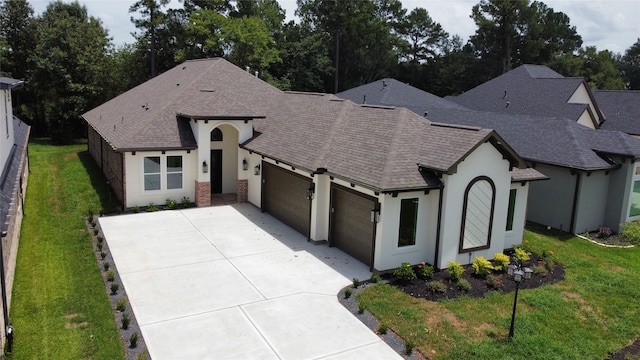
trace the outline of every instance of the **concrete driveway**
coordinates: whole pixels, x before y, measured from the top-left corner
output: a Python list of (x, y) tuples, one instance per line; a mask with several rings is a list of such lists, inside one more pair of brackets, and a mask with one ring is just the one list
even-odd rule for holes
[(341, 305), (336, 296), (340, 289), (350, 284), (354, 277), (363, 280), (370, 278), (368, 267), (340, 250), (307, 242), (305, 237), (250, 204), (237, 204), (225, 206), (138, 214), (100, 218), (100, 224), (151, 356), (154, 360), (167, 359), (401, 359), (399, 355)]

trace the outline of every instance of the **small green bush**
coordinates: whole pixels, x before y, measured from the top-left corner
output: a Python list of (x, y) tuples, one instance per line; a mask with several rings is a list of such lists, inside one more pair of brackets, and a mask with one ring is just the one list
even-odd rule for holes
[(105, 262), (104, 261), (103, 266), (104, 271), (108, 271), (110, 266), (110, 263), (109, 262)]
[(129, 326), (131, 319), (128, 313), (124, 312), (123, 314), (122, 312), (121, 324), (122, 322), (122, 329), (126, 330), (130, 327)]
[(104, 241), (104, 237), (100, 235), (98, 236), (97, 237), (97, 241), (98, 243), (102, 243)]
[(99, 242), (98, 242), (96, 246), (97, 246), (98, 251), (100, 251), (100, 253), (103, 249), (104, 244)]
[(459, 279), (457, 283), (458, 288), (463, 291), (466, 292), (470, 291), (472, 286), (471, 285), (469, 281), (465, 279)]
[(115, 272), (113, 271), (108, 271), (107, 274), (107, 281), (112, 282), (114, 281), (115, 277)]
[(530, 257), (531, 254), (525, 250), (517, 247), (513, 249), (515, 250), (514, 256), (516, 260), (516, 261), (520, 266), (524, 266), (525, 262), (529, 261)]
[(549, 272), (553, 271), (555, 265), (555, 261), (554, 261), (551, 259), (545, 259), (543, 264), (547, 271)]
[(190, 202), (190, 198), (185, 196), (181, 199), (180, 206), (182, 208), (187, 208), (189, 206)]
[(136, 348), (137, 346), (138, 337), (138, 333), (136, 332), (134, 332), (130, 337), (129, 341), (130, 345), (129, 347), (132, 348)]
[(126, 302), (127, 300), (125, 296), (123, 296), (119, 298), (116, 304), (116, 309), (121, 312), (122, 312), (125, 310), (126, 306)]
[(500, 272), (504, 272), (509, 264), (510, 260), (509, 256), (508, 256), (503, 253), (495, 253), (494, 256), (494, 263), (493, 267), (495, 271)]
[(376, 283), (376, 284), (381, 282), (382, 280), (382, 278), (377, 274), (373, 274), (371, 277), (371, 282)]
[(133, 213), (139, 213), (140, 209), (140, 207), (136, 205), (137, 206), (133, 206), (132, 209)]
[(93, 234), (96, 235), (100, 234), (99, 233), (99, 229), (95, 228), (93, 230)]
[(395, 270), (394, 270), (393, 274), (400, 282), (407, 283), (417, 278), (416, 274), (411, 266), (409, 262), (403, 262), (400, 267)]
[(360, 302), (359, 301), (358, 308), (358, 312), (359, 314), (363, 314), (365, 310), (365, 309), (364, 305)]
[(454, 282), (457, 282), (461, 277), (464, 272), (464, 268), (463, 267), (460, 263), (452, 261), (449, 261), (448, 265), (447, 266), (447, 272), (448, 270), (450, 280)]
[(153, 212), (158, 211), (158, 206), (154, 203), (153, 202), (149, 204), (146, 209), (147, 212)]
[(474, 259), (474, 260), (472, 264), (473, 270), (474, 268), (474, 273), (476, 276), (483, 277), (483, 278), (490, 274), (491, 272), (494, 268), (489, 260), (486, 260), (483, 256), (479, 256)]
[(418, 266), (417, 272), (417, 276), (421, 279), (426, 280), (428, 280), (432, 278), (434, 272), (434, 268), (432, 266), (428, 265), (424, 262), (421, 262)]
[(353, 286), (354, 288), (358, 288), (360, 286), (360, 282), (358, 278), (353, 278), (352, 281), (353, 282)]
[(640, 245), (640, 221), (635, 221), (631, 222), (622, 223), (620, 226), (621, 233), (624, 238), (630, 243), (636, 245)]
[(350, 298), (352, 294), (352, 290), (349, 288), (348, 288), (345, 290), (344, 297), (346, 299)]
[(90, 223), (91, 227), (95, 228), (97, 224), (96, 224), (95, 220), (91, 220)]
[(106, 252), (102, 251), (101, 250), (100, 255), (101, 259), (104, 260), (107, 254)]
[(177, 201), (169, 199), (166, 199), (165, 205), (165, 209), (168, 210), (172, 210), (177, 208)]
[(538, 275), (539, 276), (546, 273), (547, 271), (545, 267), (543, 266), (536, 265), (532, 267), (533, 273), (534, 275)]
[(491, 288), (498, 290), (503, 288), (504, 286), (501, 276), (492, 275), (488, 275), (486, 279), (487, 285)]
[(115, 283), (111, 283), (111, 295), (116, 295), (119, 289), (119, 284)]
[(440, 281), (434, 280), (429, 282), (426, 285), (427, 290), (432, 292), (435, 293), (445, 293), (447, 289), (446, 285)]
[(384, 322), (380, 322), (379, 325), (378, 329), (378, 333), (382, 335), (386, 334), (388, 330), (388, 325)]
[(410, 340), (406, 340), (404, 344), (404, 351), (406, 355), (411, 355), (415, 346), (415, 344)]

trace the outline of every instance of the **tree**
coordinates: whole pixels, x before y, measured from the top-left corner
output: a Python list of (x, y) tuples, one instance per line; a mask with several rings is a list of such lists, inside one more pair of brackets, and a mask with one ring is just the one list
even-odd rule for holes
[(514, 67), (527, 63), (543, 64), (560, 55), (573, 52), (581, 46), (582, 41), (575, 28), (570, 26), (568, 16), (560, 12), (556, 12), (542, 3), (536, 1), (532, 3), (528, 0), (482, 0), (473, 7), (471, 17), (478, 28), (470, 40), (477, 55), (483, 60), (492, 78), (510, 70)]
[(626, 88), (630, 90), (640, 90), (640, 37), (636, 42), (626, 50), (624, 55), (619, 60), (617, 64), (620, 71), (626, 84)]
[(36, 111), (46, 121), (48, 133), (55, 142), (66, 143), (76, 138), (85, 136), (86, 127), (79, 116), (114, 95), (109, 74), (114, 67), (109, 56), (112, 46), (107, 32), (98, 19), (88, 16), (86, 8), (77, 2), (67, 3), (56, 1), (49, 4), (38, 21), (39, 37), (35, 50), (36, 62), (32, 75), (28, 81), (33, 87), (40, 106)]
[(425, 61), (429, 58), (433, 58), (448, 36), (439, 23), (433, 21), (426, 10), (422, 8), (416, 8), (400, 22), (398, 32), (403, 38), (408, 41), (410, 48), (405, 52), (411, 64), (411, 85), (415, 84), (415, 73), (417, 65)]
[(156, 76), (156, 30), (159, 25), (162, 24), (163, 14), (160, 9), (171, 1), (169, 0), (139, 0), (130, 7), (129, 12), (134, 13), (139, 12), (142, 17), (141, 19), (136, 19), (131, 16), (131, 20), (137, 28), (144, 30), (143, 34), (139, 37), (144, 37), (148, 32), (149, 40), (151, 75), (152, 78)]
[(577, 55), (567, 54), (560, 56), (548, 65), (565, 76), (580, 77), (584, 77), (590, 88), (594, 89), (609, 90), (620, 90), (625, 88), (625, 83), (620, 73), (617, 69), (613, 53), (607, 50), (599, 51), (593, 45), (579, 50)]

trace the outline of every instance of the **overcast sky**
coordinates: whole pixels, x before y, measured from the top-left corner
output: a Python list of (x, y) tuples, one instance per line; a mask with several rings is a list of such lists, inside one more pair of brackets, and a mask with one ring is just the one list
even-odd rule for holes
[[(561, 11), (568, 15), (572, 26), (576, 27), (584, 42), (583, 46), (596, 46), (598, 50), (606, 49), (618, 53), (622, 53), (637, 41), (640, 36), (640, 0), (544, 0), (545, 4), (556, 11)], [(448, 33), (460, 35), (465, 41), (475, 32), (475, 26), (470, 17), (471, 9), (479, 0), (401, 0), (405, 8), (409, 11), (416, 7), (424, 7), (435, 21), (439, 22)], [(116, 45), (133, 42), (132, 32), (137, 31), (130, 21), (129, 7), (136, 0), (78, 0), (86, 6), (90, 15), (101, 19), (103, 24), (108, 30)], [(296, 6), (296, 0), (278, 0), (280, 4), (286, 11), (287, 19), (293, 19)], [(45, 10), (49, 0), (28, 0), (38, 15)], [(170, 7), (178, 8), (183, 5), (177, 0), (171, 0)]]

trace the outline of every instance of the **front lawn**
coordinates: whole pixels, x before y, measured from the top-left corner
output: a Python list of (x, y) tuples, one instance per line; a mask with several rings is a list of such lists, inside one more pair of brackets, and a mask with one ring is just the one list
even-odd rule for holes
[(47, 145), (43, 142), (31, 142), (29, 146), (31, 172), (29, 177), (25, 205), (25, 215), (22, 226), (10, 313), (10, 317), (15, 329), (14, 348), (10, 359), (123, 359), (124, 351), (92, 247), (85, 221), (89, 208), (98, 213), (101, 208), (109, 206), (110, 198), (100, 198), (96, 189), (102, 194), (109, 194), (104, 178), (86, 150), (86, 145), (60, 146)]
[(556, 260), (564, 265), (566, 272), (564, 281), (534, 289), (520, 290), (519, 295), (514, 338), (507, 342), (514, 294), (491, 294), (484, 298), (462, 298), (437, 302), (414, 298), (389, 285), (371, 286), (358, 295), (358, 300), (382, 322), (386, 323), (403, 338), (413, 344), (431, 359), (461, 359), (465, 358), (484, 359), (603, 359), (640, 336), (640, 285), (640, 248), (622, 249), (601, 247), (579, 238), (540, 228), (533, 228), (524, 235), (534, 253), (552, 249)]

